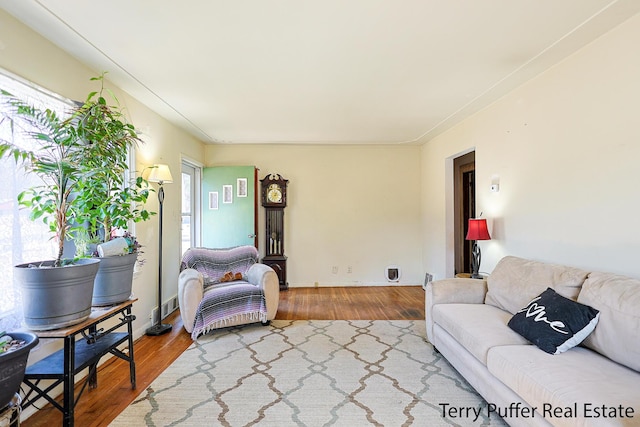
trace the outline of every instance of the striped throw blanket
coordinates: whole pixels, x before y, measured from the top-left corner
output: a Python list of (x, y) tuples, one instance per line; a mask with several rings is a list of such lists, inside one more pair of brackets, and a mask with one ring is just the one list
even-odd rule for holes
[(240, 280), (221, 283), (221, 279), (227, 272), (240, 273), (246, 280), (246, 273), (252, 265), (258, 261), (258, 253), (255, 247), (249, 246), (241, 246), (227, 249), (194, 248), (190, 249), (184, 254), (181, 265), (181, 271), (188, 268), (192, 268), (203, 274), (205, 281), (204, 295), (197, 310), (192, 336), (194, 340), (200, 335), (239, 320), (248, 322), (267, 321), (266, 303), (261, 289), (245, 280)]

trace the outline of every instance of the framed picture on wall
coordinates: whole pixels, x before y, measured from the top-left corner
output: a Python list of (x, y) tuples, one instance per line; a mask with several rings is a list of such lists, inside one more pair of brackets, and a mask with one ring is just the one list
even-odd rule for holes
[(209, 192), (209, 209), (212, 210), (218, 210), (218, 202), (219, 204), (218, 197), (218, 192)]
[(238, 178), (236, 187), (237, 189), (237, 197), (247, 197), (248, 192), (247, 187), (247, 178)]
[(233, 186), (231, 185), (223, 185), (223, 203), (225, 204), (229, 204), (233, 203)]

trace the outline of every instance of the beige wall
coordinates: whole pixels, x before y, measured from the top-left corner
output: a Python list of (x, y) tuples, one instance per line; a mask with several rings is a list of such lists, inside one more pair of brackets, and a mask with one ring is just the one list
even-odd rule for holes
[[(172, 125), (150, 110), (116, 88), (112, 88), (117, 95), (131, 122), (145, 134), (141, 136), (145, 142), (137, 152), (136, 158), (139, 171), (152, 164), (162, 162), (170, 165), (176, 184), (166, 185), (163, 246), (163, 296), (167, 298), (177, 294), (177, 282), (180, 254), (180, 215), (181, 211), (179, 178), (181, 155), (201, 160), (204, 156), (204, 144)], [(96, 83), (89, 79), (100, 74), (101, 70), (91, 70), (52, 44), (21, 24), (5, 12), (0, 9), (0, 67), (63, 96), (78, 100), (84, 100), (89, 92), (97, 89)], [(136, 336), (141, 335), (150, 324), (150, 312), (157, 305), (158, 249), (158, 215), (148, 221), (137, 224), (136, 231), (137, 238), (143, 245), (145, 263), (134, 276), (133, 292), (138, 299), (133, 310), (137, 318), (134, 324)], [(158, 210), (157, 196), (152, 195), (147, 206), (154, 211)]]
[[(421, 265), (420, 168), (420, 148), (416, 146), (316, 146), (284, 145), (268, 146), (246, 145), (213, 145), (206, 148), (206, 166), (253, 165), (260, 169), (259, 180), (269, 173), (279, 173), (290, 181), (288, 189), (288, 205), (285, 211), (285, 246), (288, 257), (288, 280), (290, 286), (313, 286), (317, 282), (319, 286), (388, 284), (384, 277), (385, 266), (398, 265), (402, 270), (401, 284), (421, 284), (424, 276)], [(264, 209), (259, 207), (259, 249), (264, 254)], [(337, 273), (333, 273), (333, 266), (339, 267)], [(350, 265), (353, 272), (347, 273)]]
[[(493, 241), (480, 243), (483, 253), (482, 271), (490, 272), (501, 257), (508, 254), (640, 277), (638, 262), (640, 255), (639, 233), (635, 226), (640, 208), (640, 179), (636, 170), (640, 153), (640, 49), (640, 16), (636, 16), (546, 72), (509, 94), (499, 101), (422, 147), (422, 164), (424, 227), (424, 267), (441, 277), (453, 274), (452, 225), (446, 218), (451, 208), (450, 191), (450, 159), (470, 149), (476, 149), (476, 173), (477, 207), (492, 224)], [(492, 194), (490, 187), (493, 181), (500, 181), (500, 191)]]

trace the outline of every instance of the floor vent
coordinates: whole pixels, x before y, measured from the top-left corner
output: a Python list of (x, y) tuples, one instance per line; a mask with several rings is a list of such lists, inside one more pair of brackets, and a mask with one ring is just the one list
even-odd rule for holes
[(433, 281), (433, 275), (430, 273), (426, 273), (425, 276), (423, 287), (423, 289), (426, 289), (427, 285)]
[[(179, 305), (177, 296), (173, 296), (172, 298), (165, 302), (162, 306), (162, 319), (166, 318), (171, 313), (178, 309)], [(150, 318), (154, 324), (157, 320), (157, 306), (151, 312)]]

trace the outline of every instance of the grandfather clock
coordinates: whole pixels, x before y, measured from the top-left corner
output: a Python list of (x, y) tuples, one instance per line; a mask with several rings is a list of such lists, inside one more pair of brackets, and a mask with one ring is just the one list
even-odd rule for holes
[(279, 174), (270, 174), (261, 180), (261, 185), (262, 205), (265, 209), (265, 255), (262, 260), (262, 263), (267, 265), (274, 269), (278, 277), (280, 289), (284, 290), (288, 289), (288, 284), (286, 278), (286, 262), (287, 258), (284, 254), (285, 249), (284, 244), (284, 209), (286, 205), (287, 185), (289, 181), (285, 179)]

